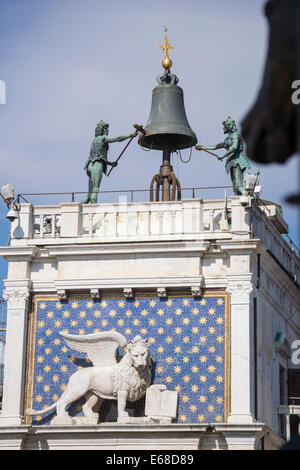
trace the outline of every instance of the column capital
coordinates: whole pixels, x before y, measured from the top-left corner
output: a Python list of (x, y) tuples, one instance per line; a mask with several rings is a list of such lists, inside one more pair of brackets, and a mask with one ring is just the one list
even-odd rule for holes
[(23, 288), (19, 287), (14, 287), (16, 288), (10, 288), (6, 289), (3, 293), (3, 298), (7, 301), (8, 305), (8, 309), (24, 309), (24, 308), (27, 304), (29, 297), (30, 293), (30, 289)]

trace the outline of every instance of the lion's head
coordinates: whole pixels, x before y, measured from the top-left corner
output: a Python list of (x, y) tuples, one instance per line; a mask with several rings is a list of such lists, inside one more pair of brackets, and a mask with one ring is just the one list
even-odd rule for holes
[(136, 336), (134, 339), (128, 342), (127, 347), (129, 353), (131, 358), (133, 367), (137, 370), (142, 371), (147, 367), (151, 366), (151, 359), (149, 351), (148, 340), (143, 340), (140, 336)]

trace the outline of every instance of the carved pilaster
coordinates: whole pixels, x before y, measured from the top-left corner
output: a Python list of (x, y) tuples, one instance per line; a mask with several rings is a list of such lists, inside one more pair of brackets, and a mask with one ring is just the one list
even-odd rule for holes
[(27, 305), (29, 297), (29, 291), (26, 289), (16, 288), (14, 289), (6, 289), (3, 293), (3, 297), (7, 302), (7, 308), (10, 309), (23, 309), (27, 307)]

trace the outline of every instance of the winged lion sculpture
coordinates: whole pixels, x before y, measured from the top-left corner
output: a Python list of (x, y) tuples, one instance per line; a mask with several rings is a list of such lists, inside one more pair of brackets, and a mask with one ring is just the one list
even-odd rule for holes
[[(127, 401), (134, 402), (143, 397), (151, 382), (151, 359), (147, 340), (143, 339), (139, 336), (128, 342), (124, 336), (117, 332), (108, 331), (86, 335), (76, 335), (60, 332), (68, 346), (77, 351), (86, 353), (88, 358), (92, 361), (94, 367), (86, 367), (75, 372), (70, 378), (66, 389), (57, 402), (42, 410), (27, 409), (25, 414), (31, 416), (44, 414), (56, 408), (56, 416), (50, 424), (74, 424), (80, 420), (88, 424), (97, 424), (99, 416), (99, 409), (105, 399), (113, 399), (118, 401), (118, 422), (127, 422), (129, 417), (125, 410)], [(87, 399), (83, 407), (84, 417), (72, 418), (66, 410), (68, 405), (83, 396)], [(118, 348), (127, 346), (127, 351), (119, 363), (116, 359), (116, 352)]]

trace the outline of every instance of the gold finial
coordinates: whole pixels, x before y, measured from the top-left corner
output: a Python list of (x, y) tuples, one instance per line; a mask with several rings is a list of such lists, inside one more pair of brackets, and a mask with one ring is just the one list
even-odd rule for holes
[(165, 56), (162, 62), (163, 67), (166, 71), (170, 69), (172, 65), (172, 61), (169, 56), (168, 50), (170, 49), (174, 50), (174, 47), (169, 44), (167, 36), (167, 32), (168, 30), (166, 26), (164, 28), (165, 33), (164, 44), (165, 45), (159, 45), (159, 48), (161, 48), (164, 50)]

